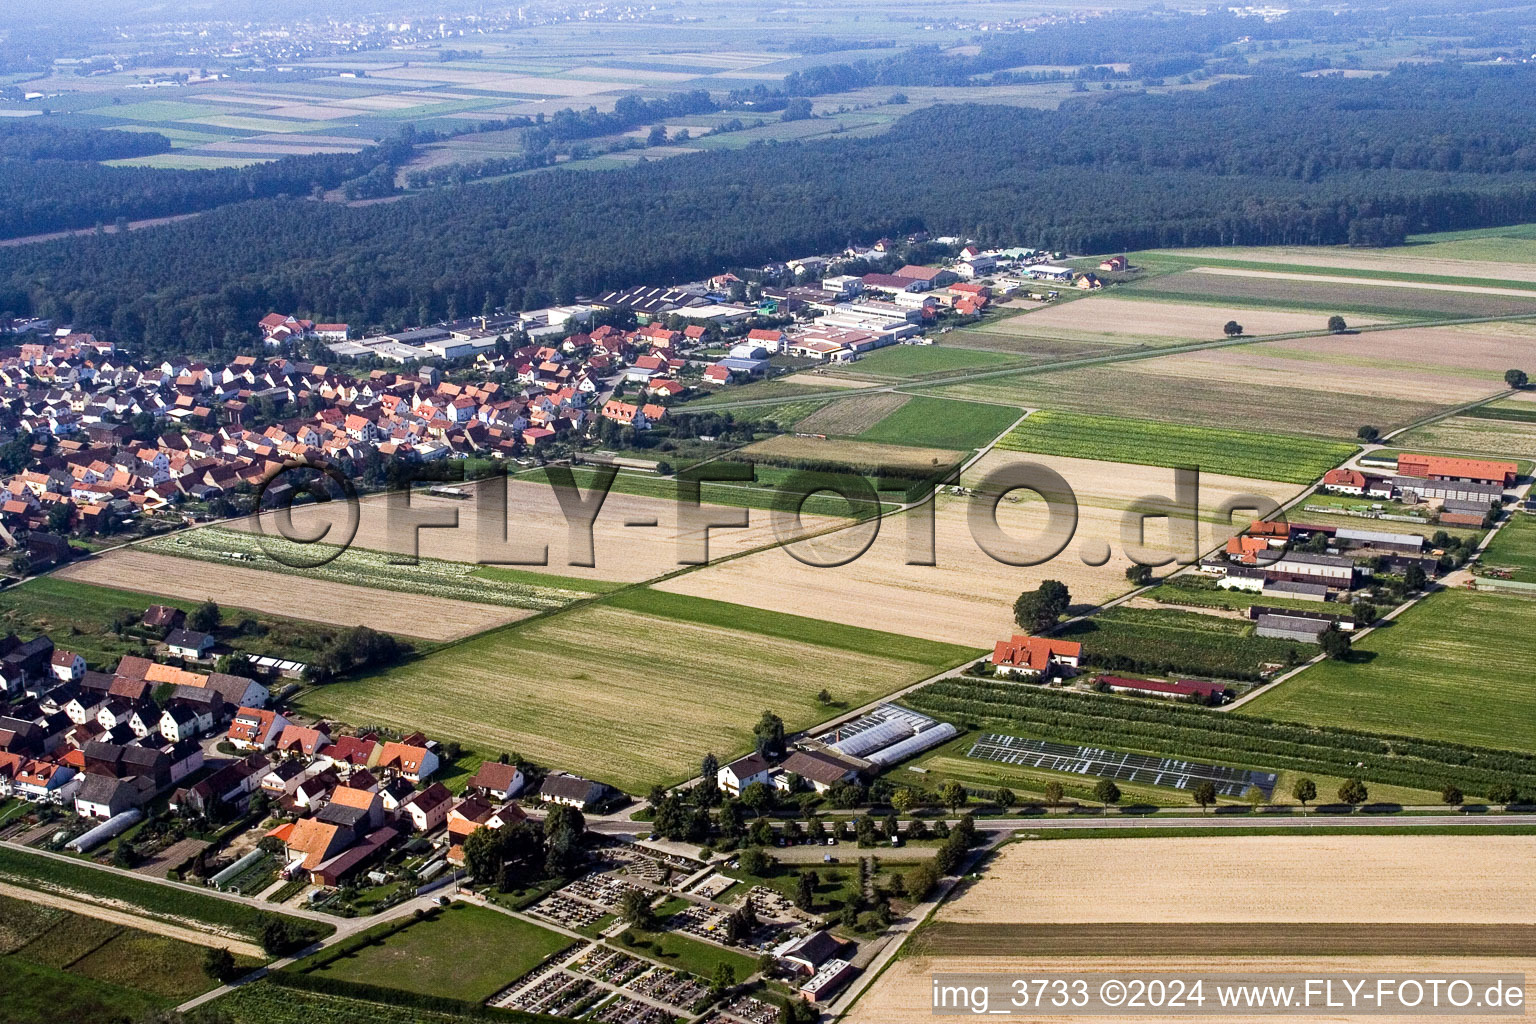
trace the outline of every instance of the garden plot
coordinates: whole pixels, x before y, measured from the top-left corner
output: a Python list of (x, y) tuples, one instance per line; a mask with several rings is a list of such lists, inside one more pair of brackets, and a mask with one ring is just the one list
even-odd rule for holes
[[(1061, 473), (1076, 494), (1079, 522), (1073, 539), (1064, 551), (1042, 565), (1018, 568), (995, 560), (977, 545), (966, 522), (970, 499), (945, 493), (938, 496), (935, 517), (935, 566), (908, 565), (907, 531), (916, 518), (909, 513), (883, 519), (868, 550), (848, 564), (830, 567), (803, 564), (784, 550), (766, 550), (657, 583), (660, 590), (727, 601), (940, 641), (984, 647), (1016, 630), (1010, 607), (1019, 593), (1051, 578), (1066, 583), (1076, 604), (1095, 604), (1128, 590), (1124, 570), (1131, 564), (1121, 540), (1121, 520), (1127, 508), (1144, 495), (1172, 495), (1172, 470), (1064, 457), (993, 451), (969, 473), (968, 485), (1007, 462), (1035, 462)], [(1200, 503), (1203, 517), (1232, 495), (1255, 494), (1281, 503), (1300, 489), (1294, 485), (1217, 475), (1201, 475)], [(998, 504), (998, 522), (1009, 536), (1023, 538), (1040, 535), (1046, 520), (1044, 504), (1029, 492), (1016, 492), (1021, 501)], [(876, 524), (868, 523), (796, 545), (796, 551), (823, 563), (850, 556), (864, 544)], [(1170, 538), (1166, 519), (1147, 522), (1146, 545), (1166, 552)], [(1234, 531), (1211, 522), (1200, 529), (1202, 550), (1221, 544)], [(1097, 567), (1084, 562), (1085, 551), (1093, 560), (1108, 559)]]

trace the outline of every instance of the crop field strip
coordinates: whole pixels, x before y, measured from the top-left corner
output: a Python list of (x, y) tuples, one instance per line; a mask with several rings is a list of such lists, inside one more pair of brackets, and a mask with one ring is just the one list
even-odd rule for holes
[(1536, 925), (1473, 924), (1219, 923), (978, 924), (938, 921), (918, 933), (906, 956), (1005, 957), (1027, 948), (1040, 956), (1092, 957), (1097, 956), (1157, 957), (1177, 948), (1186, 957), (1288, 956), (1451, 956), (1536, 957)]
[(1357, 451), (1357, 445), (1204, 427), (1183, 426), (1051, 410), (1032, 413), (997, 444), (1002, 449), (1097, 460), (1169, 467), (1196, 466), (1204, 472), (1296, 483), (1310, 483)]
[(1287, 770), (1346, 778), (1357, 774), (1367, 781), (1434, 791), (1452, 780), (1469, 793), (1480, 796), (1496, 785), (1508, 783), (1528, 789), (1536, 785), (1536, 756), (1527, 753), (1329, 726), (1299, 724), (1169, 702), (1091, 694), (1071, 694), (976, 680), (944, 680), (903, 697), (903, 703), (935, 718), (983, 723), (987, 728), (1062, 742), (1270, 770)]
[(1218, 795), (1236, 798), (1245, 795), (1250, 788), (1258, 788), (1267, 798), (1273, 793), (1277, 779), (1276, 773), (1205, 764), (1168, 757), (1159, 757), (990, 733), (974, 742), (966, 756), (1006, 764), (1021, 764), (1062, 773), (1115, 779), (1119, 781), (1187, 790), (1202, 782), (1213, 782)]

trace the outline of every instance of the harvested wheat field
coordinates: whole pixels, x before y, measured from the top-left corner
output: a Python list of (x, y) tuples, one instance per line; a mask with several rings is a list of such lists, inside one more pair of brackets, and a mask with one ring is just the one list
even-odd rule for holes
[[(1327, 318), (1315, 312), (1278, 310), (1266, 308), (1171, 302), (1096, 295), (1072, 301), (1044, 306), (1016, 317), (986, 325), (992, 333), (1045, 334), (1054, 337), (1110, 340), (1123, 335), (1125, 340), (1198, 341), (1222, 339), (1225, 322), (1235, 319), (1243, 325), (1246, 334), (1256, 336), (1325, 330)], [(1349, 322), (1364, 325), (1382, 321), (1358, 315), (1351, 317), (1344, 311)]]
[(303, 620), (341, 625), (363, 625), (386, 632), (435, 641), (454, 639), (532, 615), (532, 611), (414, 594), (409, 595), (320, 580), (296, 580), (293, 576), (233, 565), (214, 565), (133, 548), (125, 548), (70, 564), (54, 573), (60, 578), (189, 600), (208, 600)]
[[(1010, 607), (1019, 593), (1051, 578), (1068, 584), (1074, 604), (1095, 604), (1127, 590), (1124, 570), (1130, 565), (1121, 540), (1121, 520), (1127, 507), (1139, 497), (1173, 493), (1172, 470), (1070, 458), (992, 452), (968, 473), (968, 485), (1007, 462), (1036, 462), (1058, 471), (1074, 490), (1079, 508), (1076, 536), (1062, 553), (1042, 565), (1021, 568), (998, 562), (977, 546), (966, 519), (971, 499), (941, 493), (935, 514), (935, 566), (908, 565), (908, 525), (918, 520), (910, 513), (884, 518), (869, 549), (851, 563), (830, 568), (803, 564), (785, 550), (768, 550), (685, 574), (659, 584), (659, 589), (952, 643), (986, 646), (1014, 629)], [(1219, 476), (1204, 476), (1199, 500), (1204, 515), (1235, 494), (1257, 494), (1281, 502), (1298, 492), (1294, 485)], [(1022, 539), (1039, 535), (1046, 520), (1044, 503), (1027, 492), (1015, 492), (1020, 501), (999, 503), (997, 520), (1008, 535)], [(876, 523), (867, 523), (792, 546), (794, 550), (823, 563), (845, 558), (865, 542)], [(1147, 522), (1147, 545), (1167, 548), (1169, 533), (1166, 519)], [(1202, 549), (1214, 547), (1234, 531), (1206, 524), (1201, 531)], [(1095, 567), (1083, 563), (1082, 551), (1102, 559), (1107, 547), (1108, 561)]]
[[(1311, 957), (1306, 955), (1225, 957), (1202, 954), (1198, 966), (1171, 951), (1159, 956), (1027, 957), (1015, 955), (984, 959), (952, 956), (910, 956), (894, 962), (842, 1019), (848, 1024), (933, 1024), (933, 1013), (932, 976), (936, 973), (986, 972), (1025, 977), (1072, 975), (1087, 972), (1111, 973), (1124, 978), (1152, 975), (1187, 977), (1196, 965), (1202, 972), (1261, 976), (1287, 973), (1340, 974), (1400, 973), (1445, 978), (1467, 973), (1524, 973), (1527, 978), (1526, 1003), (1536, 996), (1536, 958), (1417, 956), (1368, 957), (1356, 956)], [(1101, 1024), (1106, 1021), (1193, 1024), (1215, 1020), (1258, 1019), (1240, 1014), (1201, 1015), (1115, 1013), (1113, 1017), (1053, 1013), (1041, 1020)], [(1284, 1020), (1302, 1022), (1351, 1020), (1336, 1013), (1286, 1013)], [(1461, 1022), (1508, 1022), (1509, 1016), (1457, 1014), (1454, 1019)], [(1374, 1014), (1367, 1019), (1385, 1024), (1408, 1024), (1425, 1018)]]
[(1391, 329), (1354, 334), (1280, 341), (1178, 354), (1144, 360), (1137, 364), (1136, 372), (1247, 384), (1259, 388), (1291, 385), (1300, 380), (1324, 379), (1329, 390), (1367, 396), (1431, 402), (1463, 402), (1485, 397), (1504, 388), (1503, 375), (1508, 368), (1536, 359), (1536, 339), (1524, 325), (1485, 324), (1464, 326)]
[(1237, 268), (1203, 266), (1194, 269), (1194, 273), (1274, 280), (1409, 289), (1416, 291), (1448, 291), (1536, 300), (1536, 289), (1455, 283), (1440, 283), (1413, 281), (1400, 281), (1369, 277), (1356, 277), (1345, 275), (1329, 275)]
[(931, 664), (819, 644), (814, 636), (798, 640), (594, 604), (500, 631), (379, 674), (318, 688), (303, 698), (306, 711), (344, 721), (377, 723), (455, 737), (482, 752), (515, 751), (553, 767), (575, 770), (640, 794), (656, 782), (681, 780), (696, 772), (703, 750), (728, 754), (752, 747), (752, 727), (764, 708), (773, 708), (792, 730), (809, 726), (828, 714), (814, 696), (825, 685), (854, 707), (933, 672)]
[[(410, 552), (414, 538), (419, 537), (419, 556), (469, 562), (528, 557), (547, 545), (548, 565), (508, 565), (515, 568), (585, 579), (632, 582), (653, 578), (679, 568), (684, 546), (691, 552), (706, 535), (702, 527), (680, 524), (680, 507), (665, 499), (610, 492), (592, 526), (594, 566), (571, 566), (568, 527), (552, 487), (542, 483), (508, 481), (507, 521), (499, 521), (489, 506), (482, 511), (480, 490), (494, 481), (473, 485), (476, 496), (468, 500), (439, 497), (417, 492), (411, 493), (411, 510), (458, 523), (454, 528), (390, 529), (390, 515), (384, 495), (363, 498), (354, 546), (378, 551)], [(708, 553), (712, 560), (772, 543), (774, 535), (767, 511), (705, 506), (702, 511), (717, 519), (746, 519), (748, 527), (708, 529)], [(296, 532), (311, 536), (324, 524), (334, 524), (332, 537), (345, 526), (345, 513), (339, 504), (297, 506), (292, 512)], [(839, 522), (807, 515), (804, 520), (806, 532)], [(242, 529), (254, 529), (251, 519), (229, 524)], [(502, 529), (507, 530), (506, 547), (502, 542)], [(483, 526), (487, 534), (483, 543), (479, 537)]]
[[(1502, 280), (1536, 283), (1536, 266), (1489, 260), (1447, 258), (1420, 254), (1413, 245), (1380, 250), (1315, 247), (1250, 247), (1159, 250), (1150, 253), (1186, 259), (1208, 259), (1306, 266), (1383, 273), (1408, 273), (1482, 280)], [(1429, 246), (1431, 250), (1440, 251), (1440, 246)]]
[(871, 387), (870, 381), (866, 379), (853, 379), (810, 372), (798, 372), (778, 379), (786, 383), (842, 389), (861, 389)]
[(1229, 836), (1143, 839), (1102, 839), (1016, 843), (1005, 848), (980, 882), (960, 898), (940, 908), (937, 920), (968, 924), (1020, 923), (1078, 925), (1098, 922), (1145, 923), (1208, 922), (1394, 924), (1529, 924), (1536, 904), (1536, 837), (1492, 835), (1350, 835), (1324, 836)]

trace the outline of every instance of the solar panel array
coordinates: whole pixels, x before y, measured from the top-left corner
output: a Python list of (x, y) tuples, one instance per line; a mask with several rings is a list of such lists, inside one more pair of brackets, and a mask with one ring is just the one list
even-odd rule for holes
[(1268, 797), (1272, 795), (1277, 779), (1277, 774), (1124, 752), (995, 734), (985, 734), (971, 748), (967, 756), (1007, 764), (1019, 764), (1059, 772), (1189, 790), (1205, 780), (1213, 783), (1219, 796), (1242, 797), (1250, 787), (1256, 787)]

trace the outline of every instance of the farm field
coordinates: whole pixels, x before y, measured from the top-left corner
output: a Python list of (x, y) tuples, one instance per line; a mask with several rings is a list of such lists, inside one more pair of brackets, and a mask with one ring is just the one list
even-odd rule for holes
[(1004, 354), (949, 347), (942, 345), (896, 345), (880, 349), (854, 362), (838, 368), (838, 372), (851, 376), (870, 376), (899, 379), (908, 379), (952, 371), (1000, 368), (1019, 364), (1019, 360)]
[(890, 392), (876, 392), (869, 394), (853, 395), (824, 404), (793, 425), (798, 433), (854, 436), (870, 429), (911, 400), (911, 396)]
[(492, 909), (455, 903), (432, 917), (422, 920), (348, 953), (308, 969), (304, 973), (350, 982), (478, 1002), (485, 1000), (553, 954), (573, 944), (570, 938)]
[(1168, 467), (1193, 465), (1206, 472), (1295, 483), (1312, 482), (1355, 452), (1356, 445), (1202, 427), (1180, 427), (1137, 420), (1046, 410), (1033, 413), (1001, 440), (998, 446), (1005, 450)]
[[(780, 495), (775, 489), (792, 471), (764, 464), (757, 466), (754, 482), (706, 481), (701, 484), (701, 503), (706, 507), (725, 507), (760, 510), (770, 510), (776, 507)], [(677, 478), (622, 468), (613, 481), (612, 493), (655, 499), (675, 507), (677, 500)], [(851, 509), (848, 502), (836, 496), (816, 494), (805, 502), (804, 512), (807, 517), (860, 518), (873, 513), (873, 507), (859, 506)], [(603, 591), (623, 584), (610, 581), (569, 579), (564, 586)], [(594, 470), (577, 466), (573, 471), (576, 484), (584, 489), (590, 487), (595, 477)], [(535, 470), (521, 475), (518, 479), (525, 484), (550, 486), (544, 470)], [(541, 572), (517, 569), (520, 579), (537, 584)], [(763, 522), (763, 512), (758, 512), (751, 519), (757, 523)]]
[(1451, 404), (1486, 397), (1506, 389), (1503, 377), (1508, 368), (1536, 361), (1536, 334), (1528, 324), (1493, 322), (1468, 325), (1374, 330), (1361, 333), (1279, 341), (1185, 353), (1141, 361), (1136, 370), (1182, 378), (1227, 381), (1260, 389), (1301, 380), (1323, 380), (1331, 390), (1366, 396)]
[[(1536, 857), (1536, 836), (1285, 836), (1096, 839), (1056, 843), (1016, 843), (1006, 846), (981, 880), (960, 898), (941, 907), (935, 916), (940, 922), (960, 924), (1220, 923), (1527, 924), (1522, 905), (1536, 898), (1536, 877), (1518, 867)], [(1448, 864), (1476, 865), (1475, 870), (1447, 872)]]
[(1369, 423), (1384, 431), (1408, 425), (1445, 407), (1446, 402), (1339, 394), (1320, 382), (1315, 386), (1274, 386), (1258, 390), (1244, 383), (1189, 376), (1176, 378), (1147, 369), (1155, 357), (1121, 364), (996, 377), (938, 387), (933, 395), (1099, 415), (1112, 415), (1205, 427), (1233, 422), (1226, 410), (1242, 409), (1241, 423), (1245, 430), (1322, 437), (1336, 441), (1353, 438), (1360, 425)]
[(110, 1013), (128, 1010), (143, 1016), (206, 991), (214, 984), (202, 970), (203, 949), (190, 944), (27, 901), (0, 896), (0, 980), (7, 995), (0, 1002), (0, 1023), (21, 1024), (49, 1021), (105, 1019)]
[(1350, 660), (1320, 663), (1245, 705), (1235, 713), (1316, 724), (1335, 725), (1536, 753), (1536, 719), (1528, 712), (1536, 695), (1536, 686), (1525, 667), (1536, 654), (1536, 642), (1528, 627), (1534, 606), (1528, 598), (1447, 589), (1428, 598), (1385, 627), (1358, 642)]
[[(499, 523), (493, 509), (481, 510), (481, 490), (495, 481), (474, 485), (475, 497), (467, 500), (412, 493), (411, 509), (457, 523), (456, 528), (391, 530), (386, 502), (379, 495), (362, 499), (354, 546), (376, 552), (409, 553), (413, 537), (419, 537), (419, 555), (458, 563), (537, 558), (547, 547), (547, 565), (512, 565), (528, 574), (544, 569), (565, 579), (636, 582), (679, 569), (681, 558), (706, 536), (711, 560), (772, 543), (775, 538), (768, 516), (761, 512), (704, 505), (703, 514), (716, 518), (745, 515), (749, 524), (743, 528), (705, 528), (681, 523), (678, 503), (666, 498), (623, 493), (617, 485), (604, 501), (592, 526), (594, 567), (570, 565), (569, 530), (552, 486), (534, 479), (508, 479), (507, 520)], [(306, 505), (292, 510), (296, 531), (312, 536), (322, 524), (333, 523), (338, 531), (345, 525), (341, 512), (326, 505)], [(838, 521), (810, 513), (803, 518), (807, 533)], [(669, 488), (672, 483), (656, 478), (631, 477), (643, 483)], [(233, 525), (250, 529), (249, 519)], [(739, 488), (744, 502), (751, 489)], [(483, 549), (480, 538), (483, 529), (488, 542)], [(655, 524), (637, 529), (628, 523)], [(502, 528), (509, 538), (503, 547)]]
[[(227, 551), (248, 556), (250, 566), (261, 570), (301, 576), (308, 580), (331, 582), (405, 593), (539, 611), (562, 607), (591, 592), (477, 576), (475, 565), (421, 557), (415, 565), (399, 563), (386, 553), (354, 546), (341, 550), (332, 545), (299, 545), (276, 535), (258, 536), (248, 519), (241, 529), (210, 527), (187, 531), (150, 542), (143, 547), (158, 553), (228, 565)], [(334, 551), (336, 556), (322, 565), (311, 567), (289, 563), (319, 559)], [(272, 557), (267, 551), (276, 551), (280, 557)]]
[(1512, 577), (1516, 581), (1536, 583), (1536, 516), (1515, 513), (1510, 520), (1498, 531), (1478, 562), (1485, 568), (1508, 568), (1514, 570)]
[(236, 989), (218, 999), (212, 1006), (218, 1020), (236, 1024), (314, 1024), (325, 1021), (352, 1022), (366, 1021), (370, 1024), (470, 1024), (485, 1018), (446, 1010), (431, 1010), (416, 1006), (389, 1005), (346, 997), (281, 987), (270, 981), (262, 980)]
[(1393, 443), (1409, 448), (1435, 449), (1481, 456), (1528, 457), (1536, 453), (1536, 422), (1489, 418), (1481, 416), (1457, 415), (1425, 425), (1393, 438)]
[(1083, 642), (1085, 662), (1108, 671), (1148, 672), (1208, 678), (1257, 679), (1267, 666), (1286, 666), (1301, 663), (1317, 652), (1306, 645), (1253, 635), (1253, 624), (1245, 619), (1163, 608), (1136, 608), (1119, 606), (1093, 618), (1065, 627), (1060, 635)]
[[(657, 589), (732, 602), (970, 646), (985, 646), (1015, 630), (1010, 607), (1020, 592), (1050, 578), (1066, 582), (1077, 605), (1092, 605), (1128, 590), (1123, 570), (1131, 563), (1121, 549), (1121, 519), (1126, 508), (1145, 495), (1171, 493), (1173, 477), (1169, 469), (994, 451), (972, 468), (964, 482), (970, 485), (1004, 463), (1024, 461), (1045, 464), (1061, 474), (1073, 488), (1078, 505), (1078, 530), (1069, 548), (1043, 564), (1031, 567), (1008, 566), (990, 557), (974, 541), (966, 519), (970, 500), (942, 493), (935, 504), (935, 566), (908, 565), (907, 535), (911, 513), (881, 520), (876, 538), (861, 556), (844, 565), (823, 568), (801, 564), (781, 550), (762, 551), (660, 582)], [(1259, 493), (1281, 502), (1296, 492), (1292, 485), (1212, 475), (1201, 477), (1201, 504), (1206, 516), (1228, 496)], [(1010, 537), (1035, 537), (1045, 525), (1044, 503), (1019, 491), (1020, 501), (998, 504), (999, 524)], [(800, 545), (822, 562), (850, 556), (866, 542), (874, 524), (865, 524)], [(1169, 551), (1170, 536), (1165, 519), (1148, 522), (1146, 544), (1155, 551)], [(1201, 542), (1205, 549), (1225, 540), (1232, 531), (1216, 526)], [(1110, 555), (1103, 565), (1089, 566), (1082, 561), (1082, 552)]]
[(54, 572), (54, 578), (126, 590), (145, 588), (144, 593), (197, 602), (209, 599), (272, 614), (340, 625), (365, 625), (382, 631), (429, 640), (448, 640), (474, 633), (533, 614), (529, 610), (415, 595), (407, 602), (387, 591), (315, 579), (299, 584), (286, 574), (232, 564), (206, 569), (180, 558), (135, 547), (77, 561)]
[[(985, 326), (990, 333), (1026, 336), (1037, 333), (1056, 338), (1126, 344), (1164, 345), (1177, 342), (1221, 340), (1224, 336), (1223, 326), (1233, 318), (1243, 325), (1245, 335), (1254, 336), (1325, 330), (1327, 318), (1314, 312), (1253, 307), (1150, 300), (1128, 289), (1124, 294), (1092, 295), (1072, 301), (1044, 305), (1017, 316)], [(1380, 322), (1379, 318), (1356, 317), (1360, 324)], [(1351, 310), (1340, 309), (1348, 320)]]
[(643, 792), (653, 783), (687, 778), (708, 749), (724, 757), (751, 746), (751, 728), (764, 709), (774, 709), (791, 729), (804, 727), (827, 716), (814, 697), (825, 686), (839, 700), (858, 705), (961, 659), (953, 648), (885, 635), (840, 632), (827, 644), (818, 633), (818, 624), (779, 618), (774, 632), (758, 631), (760, 613), (744, 612), (736, 626), (721, 623), (718, 610), (677, 612), (675, 604), (656, 613), (632, 610), (630, 601), (590, 605), (471, 640), (440, 656), (428, 656), (389, 672), (312, 689), (301, 700), (306, 711), (345, 721), (365, 721), (455, 736), (485, 755), (512, 750), (552, 766), (580, 771), (634, 792)]
[(1231, 301), (1251, 306), (1272, 305), (1295, 309), (1314, 309), (1327, 315), (1350, 310), (1363, 317), (1490, 316), (1536, 312), (1536, 290), (1524, 291), (1516, 288), (1451, 284), (1436, 285), (1339, 274), (1308, 274), (1285, 271), (1202, 266), (1131, 283), (1125, 287), (1143, 295), (1197, 302)]
[(960, 450), (975, 449), (990, 443), (1013, 424), (1019, 418), (1019, 410), (1004, 406), (960, 402), (923, 395), (915, 397), (860, 435), (863, 440), (929, 445)]
[(733, 456), (746, 460), (761, 460), (769, 464), (785, 460), (800, 460), (841, 464), (858, 469), (886, 466), (905, 471), (934, 472), (957, 464), (960, 458), (956, 451), (945, 448), (926, 448), (851, 439), (833, 438), (825, 439), (791, 435), (778, 435), (742, 448)]
[(1199, 261), (1208, 260), (1311, 267), (1385, 274), (1420, 274), (1470, 279), (1536, 283), (1536, 225), (1519, 225), (1510, 227), (1427, 234), (1411, 236), (1405, 245), (1381, 249), (1346, 247), (1280, 246), (1151, 250), (1146, 255), (1156, 258)]
[[(955, 928), (936, 930), (932, 951), (905, 955), (891, 965), (843, 1018), (848, 1024), (929, 1024), (933, 1019), (933, 974), (984, 971), (1018, 977), (1053, 977), (1099, 972), (1127, 979), (1138, 976), (1176, 976), (1190, 971), (1190, 956), (1213, 957), (1202, 961), (1213, 972), (1254, 975), (1281, 974), (1309, 975), (1391, 972), (1434, 977), (1469, 971), (1524, 971), (1529, 980), (1536, 969), (1536, 959), (1517, 956), (1446, 956), (1443, 936), (1448, 929), (1392, 929), (1396, 937), (1408, 939), (1415, 934), (1429, 939), (1417, 953), (1386, 956), (1348, 955), (1362, 948), (1377, 929), (1355, 929), (1362, 935), (1346, 937), (1331, 955), (1316, 955), (1317, 937), (1276, 926), (1242, 929), (1174, 928), (1165, 925), (1136, 929), (1100, 928), (1083, 949), (1051, 950), (1048, 929), (1001, 929), (959, 952)], [(1114, 1020), (1130, 1024), (1193, 1024), (1211, 1017), (1128, 1011), (1116, 1013)], [(1067, 1024), (1095, 1024), (1106, 1017), (1052, 1013), (1049, 1019)], [(1268, 955), (1236, 952), (1238, 932), (1251, 936), (1247, 946), (1287, 952)], [(1302, 1024), (1339, 1020), (1335, 1015), (1294, 1013), (1287, 1018)], [(1508, 1017), (1463, 1014), (1457, 1019), (1468, 1024), (1498, 1024)], [(1382, 1024), (1410, 1024), (1421, 1017), (1379, 1015), (1372, 1018)], [(1536, 982), (1527, 981), (1527, 1003), (1536, 996)], [(1041, 949), (1036, 956), (1019, 956), (1020, 948)], [(1139, 938), (1134, 953), (1127, 953), (1127, 940)], [(1175, 946), (1183, 955), (1169, 955), (1169, 946)]]

